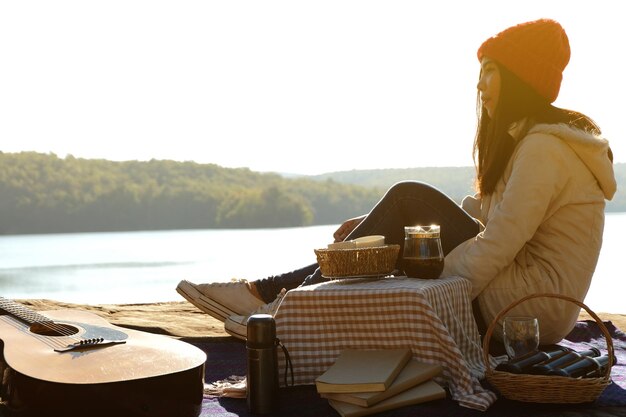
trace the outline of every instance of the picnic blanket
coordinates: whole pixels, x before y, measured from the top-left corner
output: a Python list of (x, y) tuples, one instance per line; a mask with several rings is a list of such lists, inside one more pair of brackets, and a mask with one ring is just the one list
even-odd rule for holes
[[(485, 412), (461, 406), (450, 398), (402, 408), (378, 414), (381, 417), (406, 417), (418, 415), (427, 415), (431, 417), (457, 416), (464, 417), (482, 416), (487, 417), (503, 416), (512, 417), (533, 416), (554, 417), (566, 415), (570, 417), (609, 417), (626, 416), (626, 334), (609, 322), (604, 322), (613, 341), (617, 362), (612, 369), (612, 382), (595, 402), (582, 404), (539, 404), (518, 402), (500, 398)], [(207, 383), (225, 379), (232, 375), (246, 375), (246, 349), (244, 343), (230, 338), (214, 338), (211, 342), (206, 339), (188, 340), (204, 350), (208, 355), (205, 379)], [(327, 400), (320, 397), (313, 385), (280, 388), (280, 411), (273, 416), (324, 417), (338, 417), (337, 412), (329, 405)], [(591, 346), (596, 347), (606, 354), (606, 341), (595, 321), (579, 321), (575, 328), (561, 344), (577, 350), (584, 350)], [(205, 397), (201, 417), (253, 417), (248, 413), (246, 400), (221, 397)]]

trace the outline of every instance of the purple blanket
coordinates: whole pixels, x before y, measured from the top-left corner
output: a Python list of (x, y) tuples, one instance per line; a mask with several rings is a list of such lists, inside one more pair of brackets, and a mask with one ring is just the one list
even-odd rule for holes
[[(423, 404), (407, 407), (376, 415), (382, 417), (399, 417), (421, 415), (432, 417), (452, 416), (457, 417), (470, 416), (505, 416), (510, 417), (535, 416), (553, 417), (566, 415), (570, 417), (597, 416), (595, 417), (626, 416), (626, 334), (617, 328), (610, 322), (604, 322), (612, 339), (618, 363), (612, 367), (612, 382), (594, 403), (562, 405), (523, 403), (500, 398), (485, 413), (462, 407), (450, 399), (439, 400)], [(246, 375), (246, 353), (245, 344), (229, 337), (215, 341), (189, 341), (207, 352), (206, 381), (211, 382), (224, 379), (231, 375)], [(299, 386), (281, 389), (280, 398), (280, 412), (274, 416), (321, 417), (337, 417), (338, 413), (328, 405), (327, 401), (318, 395), (314, 386)], [(596, 322), (592, 321), (579, 321), (572, 333), (559, 344), (578, 350), (584, 350), (593, 345), (606, 354), (606, 341)], [(202, 417), (253, 417), (248, 413), (246, 399), (220, 398), (206, 398), (203, 402)]]

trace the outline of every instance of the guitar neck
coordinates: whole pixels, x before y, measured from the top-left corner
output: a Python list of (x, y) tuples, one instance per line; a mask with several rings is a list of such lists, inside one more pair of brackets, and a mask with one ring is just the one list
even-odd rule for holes
[(0, 309), (5, 311), (8, 314), (28, 324), (31, 324), (52, 321), (44, 315), (38, 313), (35, 311), (12, 300), (7, 299), (3, 297), (0, 297)]

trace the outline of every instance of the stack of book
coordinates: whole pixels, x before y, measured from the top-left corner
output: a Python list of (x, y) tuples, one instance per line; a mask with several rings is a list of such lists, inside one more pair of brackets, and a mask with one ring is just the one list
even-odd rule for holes
[(431, 379), (442, 372), (441, 365), (424, 363), (412, 358), (411, 349), (358, 350), (354, 349), (347, 349), (342, 351), (333, 365), (315, 380), (318, 393), (324, 398), (328, 399), (331, 406), (343, 417), (354, 417), (365, 416), (409, 405), (445, 398), (445, 390)]

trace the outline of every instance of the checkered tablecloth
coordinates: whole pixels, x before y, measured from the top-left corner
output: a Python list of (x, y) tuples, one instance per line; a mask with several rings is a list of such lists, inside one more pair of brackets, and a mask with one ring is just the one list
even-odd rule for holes
[[(444, 372), (436, 381), (447, 385), (453, 399), (463, 406), (485, 410), (496, 400), (496, 394), (482, 387), (478, 381), (484, 374), (481, 340), (472, 314), (470, 295), (471, 283), (461, 277), (450, 277), (433, 280), (426, 280), (401, 277), (391, 277), (377, 280), (359, 279), (342, 279), (294, 289), (287, 293), (275, 316), (278, 337), (287, 349), (291, 358), (296, 385), (313, 384), (316, 378), (332, 365), (343, 349), (374, 349), (411, 348), (414, 357), (425, 362), (442, 364)], [(280, 366), (280, 381), (284, 381), (284, 367)], [(279, 362), (285, 360), (279, 348)]]

